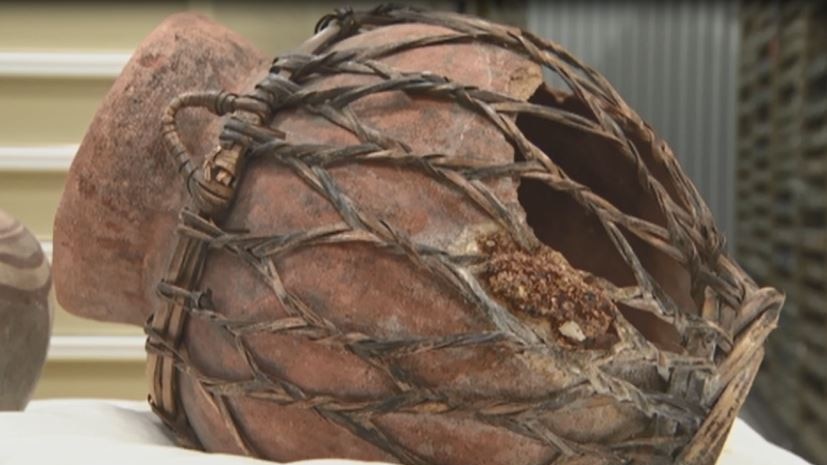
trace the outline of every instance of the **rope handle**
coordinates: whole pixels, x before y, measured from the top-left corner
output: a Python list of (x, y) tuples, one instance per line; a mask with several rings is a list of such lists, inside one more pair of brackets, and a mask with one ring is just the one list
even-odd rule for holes
[(258, 122), (268, 113), (265, 103), (253, 99), (222, 90), (218, 91), (189, 92), (174, 98), (167, 107), (162, 118), (162, 135), (167, 147), (168, 152), (175, 162), (177, 171), (182, 177), (189, 193), (200, 212), (211, 218), (220, 219), (229, 209), (242, 173), (245, 159), (246, 145), (222, 139), (220, 144), (206, 156), (200, 167), (196, 167), (192, 155), (183, 143), (177, 125), (177, 117), (180, 111), (189, 108), (202, 108), (219, 117), (231, 114), (233, 118)]

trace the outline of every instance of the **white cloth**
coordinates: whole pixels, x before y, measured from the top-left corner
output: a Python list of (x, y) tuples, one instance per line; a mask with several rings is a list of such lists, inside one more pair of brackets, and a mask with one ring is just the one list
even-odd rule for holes
[[(85, 465), (261, 465), (272, 463), (241, 457), (218, 454), (210, 454), (176, 447), (160, 422), (143, 402), (95, 400), (47, 400), (32, 402), (25, 412), (0, 413), (0, 465), (38, 465), (42, 464)], [(739, 419), (733, 429), (718, 465), (810, 465), (803, 460), (790, 453), (767, 442)], [(297, 462), (293, 465), (357, 465), (364, 462), (332, 459)]]

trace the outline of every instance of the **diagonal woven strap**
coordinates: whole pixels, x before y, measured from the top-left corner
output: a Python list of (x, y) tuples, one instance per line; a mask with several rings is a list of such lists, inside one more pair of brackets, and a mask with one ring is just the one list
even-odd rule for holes
[[(665, 145), (651, 148), (677, 192), (673, 196), (650, 171), (631, 135), (654, 144), (654, 136), (601, 76), (555, 45), (527, 33), (462, 16), (383, 6), (363, 13), (343, 9), (319, 21), (320, 32), (299, 53), (278, 59), (266, 78), (251, 93), (239, 96), (222, 92), (184, 94), (172, 102), (163, 119), (164, 138), (198, 210), (181, 212), (181, 225), (168, 271), (157, 291), (166, 304), (153, 312), (146, 325), (151, 384), (150, 404), (185, 445), (200, 446), (180, 402), (178, 375), (185, 372), (212, 393), (241, 450), (255, 455), (222, 400), (225, 395), (261, 395), (280, 404), (308, 408), (408, 464), (430, 465), (429, 461), (385, 434), (371, 421), (371, 415), (393, 412), (440, 414), (451, 412), (473, 415), (477, 420), (539, 442), (560, 453), (553, 464), (584, 456), (621, 464), (625, 448), (644, 447), (659, 458), (687, 465), (709, 465), (718, 453), (722, 440), (747, 392), (762, 357), (761, 346), (777, 320), (783, 297), (774, 289), (760, 289), (722, 251), (723, 244), (708, 209)], [(647, 311), (654, 317), (675, 327), (684, 338), (685, 354), (658, 350), (614, 309), (619, 341), (614, 352), (603, 356), (563, 351), (540, 342), (538, 335), (490, 297), (464, 266), (473, 257), (458, 257), (411, 240), (388, 223), (366, 214), (345, 196), (326, 168), (331, 164), (366, 160), (418, 169), (459, 192), (502, 227), (518, 245), (527, 249), (532, 238), (482, 181), (495, 177), (531, 178), (568, 195), (597, 218), (638, 284), (622, 289), (601, 280), (597, 286), (616, 303)], [(434, 338), (377, 341), (364, 334), (343, 332), (287, 290), (270, 258), (298, 247), (348, 242), (368, 243), (404, 257), (448, 284), (490, 321), (493, 331)], [(293, 332), (342, 346), (388, 374), (397, 389), (389, 398), (363, 402), (306, 393), (287, 380), (266, 376), (255, 370), (256, 378), (240, 385), (207, 376), (192, 365), (180, 345), (188, 316), (198, 314), (235, 336), (257, 332)], [(385, 91), (398, 91), (453, 101), (487, 119), (513, 144), (524, 160), (500, 166), (460, 166), (435, 154), (416, 154), (403, 144), (363, 126), (347, 106), (363, 97)], [(582, 102), (590, 117), (513, 99), (426, 73), (402, 73), (384, 66), (378, 58), (410, 47), (477, 40), (508, 48), (559, 74)], [(528, 352), (559, 369), (577, 373), (578, 381), (541, 399), (494, 398), (475, 401), (420, 386), (391, 360), (401, 354), (483, 344), (501, 344), (513, 352)], [(271, 155), (324, 196), (339, 213), (343, 222), (306, 231), (252, 240), (220, 229), (244, 174), (246, 157)], [(521, 113), (533, 114), (547, 121), (609, 142), (636, 168), (639, 182), (656, 201), (665, 218), (663, 226), (630, 216), (567, 174), (524, 136), (512, 118)], [(225, 247), (252, 265), (270, 284), (289, 317), (252, 324), (228, 320), (211, 305), (209, 293), (198, 291), (209, 247)], [(654, 421), (650, 437), (610, 446), (569, 438), (539, 420), (542, 414), (597, 395), (630, 406)], [(345, 147), (291, 145), (269, 125), (275, 111), (291, 105), (308, 107), (358, 136), (361, 144)], [(646, 270), (628, 239), (631, 234), (687, 268), (696, 294), (706, 299), (698, 314), (682, 312)], [(196, 169), (174, 126), (178, 110), (200, 106), (219, 116), (228, 115), (218, 148)], [(365, 28), (409, 22), (435, 24), (456, 32), (367, 50), (322, 52), (338, 41)], [(657, 369), (669, 383), (666, 392), (647, 392), (602, 368), (613, 364), (640, 363)], [(354, 72), (378, 76), (378, 83), (321, 92), (303, 91), (301, 84), (307, 76)]]
[[(178, 371), (173, 354), (178, 350), (186, 321), (186, 309), (199, 306), (188, 291), (195, 289), (200, 280), (208, 249), (204, 241), (187, 236), (177, 235), (168, 271), (159, 287), (159, 293), (167, 303), (151, 314), (146, 323), (148, 360), (147, 371), (152, 381), (148, 400), (152, 408), (176, 435), (181, 443), (189, 447), (200, 448), (200, 443), (191, 428), (181, 405), (178, 390)], [(212, 155), (206, 158), (200, 170), (195, 168), (190, 155), (181, 140), (176, 127), (176, 114), (185, 108), (204, 108), (218, 116), (232, 113), (231, 119), (242, 123), (261, 126), (267, 124), (271, 118), (270, 106), (265, 104), (268, 96), (259, 90), (242, 97), (223, 92), (190, 93), (178, 97), (171, 102), (162, 119), (162, 129), (168, 152), (176, 161), (178, 169), (198, 210), (198, 215), (206, 221), (220, 223), (230, 209), (238, 186), (244, 172), (247, 147), (240, 141), (224, 141)], [(309, 53), (326, 46), (343, 33), (338, 24), (331, 24), (303, 45), (299, 51)], [(269, 129), (267, 136), (283, 138), (283, 134)], [(181, 292), (170, 292), (171, 288)]]

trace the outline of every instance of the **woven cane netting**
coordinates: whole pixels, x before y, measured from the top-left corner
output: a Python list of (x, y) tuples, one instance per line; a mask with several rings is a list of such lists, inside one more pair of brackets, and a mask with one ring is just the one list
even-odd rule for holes
[[(679, 167), (672, 153), (624, 102), (605, 79), (558, 46), (526, 32), (459, 15), (385, 6), (365, 12), (341, 10), (322, 19), (311, 51), (276, 58), (266, 78), (247, 95), (212, 92), (183, 94), (170, 105), (163, 122), (166, 141), (197, 208), (183, 210), (169, 272), (158, 291), (166, 303), (155, 311), (146, 325), (153, 383), (150, 403), (185, 445), (200, 446), (180, 402), (177, 380), (181, 373), (198, 381), (214, 400), (240, 449), (251, 455), (260, 455), (246, 438), (227, 402), (238, 395), (309, 409), (407, 464), (427, 465), (432, 462), (382, 430), (374, 420), (390, 412), (463, 415), (537, 441), (554, 451), (551, 465), (592, 457), (587, 463), (636, 463), (643, 449), (653, 463), (709, 464), (714, 460), (763, 358), (762, 343), (775, 325), (783, 299), (774, 289), (760, 289), (723, 251), (723, 241), (703, 200)], [(534, 234), (493, 192), (486, 182), (501, 177), (538, 184), (568, 196), (596, 218), (634, 276), (637, 285), (620, 287), (598, 277), (590, 284), (610, 301), (615, 339), (607, 350), (579, 350), (550, 342), (487, 290), (476, 269), (486, 264), (482, 254), (459, 255), (413, 240), (384, 220), (365, 211), (344, 193), (328, 170), (335, 165), (368, 163), (389, 164), (424, 173), (460, 193), (495, 222), (518, 249), (535, 250), (539, 243)], [(275, 259), (305, 248), (355, 243), (409, 259), (420, 270), (435, 277), (472, 304), (489, 323), (491, 330), (445, 336), (387, 340), (341, 329), (284, 285)], [(387, 92), (451, 101), (487, 119), (515, 147), (515, 162), (497, 165), (452, 160), (451, 154), (422, 154), (362, 123), (349, 106), (368, 96)], [(435, 387), (421, 385), (395, 362), (401, 356), (422, 352), (492, 344), (540, 359), (570, 374), (571, 384), (537, 399), (496, 398), (469, 399)], [(490, 44), (522, 55), (560, 78), (585, 111), (576, 112), (470, 87), (427, 72), (401, 72), (381, 62), (381, 57), (418, 47), (469, 42)], [(259, 367), (244, 338), (259, 334), (294, 334), (319, 343), (339, 345), (387, 374), (394, 382), (395, 394), (370, 401), (354, 401), (334, 394), (314, 394)], [(221, 228), (248, 159), (285, 166), (334, 206), (342, 221), (319, 228), (265, 237)], [(571, 176), (525, 134), (516, 121), (527, 114), (545, 124), (604, 139), (635, 166), (636, 182), (657, 201), (663, 225), (631, 215)], [(229, 319), (198, 284), (211, 249), (221, 249), (247, 264), (267, 283), (289, 315), (272, 321), (245, 322)], [(644, 414), (652, 424), (647, 436), (616, 443), (578, 441), (541, 421), (544, 414), (595, 396), (607, 396)], [(205, 321), (230, 338), (254, 375), (246, 381), (215, 379), (192, 362), (180, 339), (189, 318)], [(344, 146), (289, 143), (269, 125), (276, 113), (297, 106), (321, 116), (358, 137), (359, 144)], [(218, 150), (196, 168), (176, 131), (176, 114), (188, 107), (205, 108), (217, 115), (228, 115)], [(641, 263), (630, 236), (662, 252), (688, 271), (698, 308), (680, 308)], [(370, 48), (332, 51), (331, 47), (345, 38), (376, 27), (405, 22), (443, 26), (454, 32)], [(633, 308), (675, 328), (680, 338), (678, 350), (665, 350), (624, 317), (619, 308)], [(654, 366), (667, 385), (665, 390), (646, 390), (617, 375), (619, 367)], [(341, 73), (375, 76), (376, 83), (309, 91), (306, 82)], [(663, 169), (653, 175), (653, 162)]]

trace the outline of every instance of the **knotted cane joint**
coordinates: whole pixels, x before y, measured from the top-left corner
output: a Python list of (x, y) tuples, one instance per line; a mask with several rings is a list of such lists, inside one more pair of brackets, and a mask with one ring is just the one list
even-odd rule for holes
[[(168, 152), (175, 162), (196, 208), (195, 215), (210, 223), (220, 223), (231, 208), (237, 188), (244, 174), (247, 149), (254, 139), (264, 137), (284, 139), (284, 133), (266, 126), (272, 117), (273, 102), (265, 103), (268, 99), (258, 87), (250, 94), (241, 96), (225, 91), (194, 92), (182, 94), (171, 101), (162, 117), (162, 134)], [(166, 303), (152, 312), (146, 323), (148, 363), (147, 370), (151, 381), (148, 401), (153, 409), (170, 429), (177, 435), (181, 444), (189, 447), (200, 448), (200, 443), (189, 424), (187, 416), (179, 402), (178, 370), (186, 368), (178, 366), (170, 353), (178, 351), (188, 312), (201, 300), (185, 294), (195, 288), (201, 279), (208, 248), (206, 243), (190, 236), (178, 235), (168, 270), (158, 288), (159, 298)], [(206, 157), (200, 169), (196, 169), (192, 156), (183, 144), (175, 122), (179, 111), (186, 108), (203, 108), (218, 116), (231, 114), (223, 129), (217, 148)], [(312, 53), (324, 48), (343, 33), (338, 23), (327, 25), (298, 50)], [(242, 134), (235, 129), (240, 126), (259, 129), (252, 134)], [(182, 217), (192, 213), (185, 210), (181, 213)], [(288, 75), (280, 71), (279, 76)]]
[(176, 118), (179, 111), (188, 108), (204, 108), (219, 117), (234, 112), (232, 117), (250, 123), (260, 123), (270, 115), (250, 111), (258, 109), (249, 104), (249, 99), (224, 91), (187, 93), (175, 98), (167, 108), (162, 119), (162, 133), (169, 152), (176, 160), (179, 173), (183, 176), (188, 190), (195, 204), (196, 208), (210, 218), (217, 219), (223, 218), (232, 203), (237, 185), (244, 168), (246, 144), (238, 140), (231, 141), (218, 146), (206, 157), (199, 170), (194, 165), (193, 158), (182, 142), (176, 126)]
[[(181, 443), (197, 448), (200, 444), (189, 426), (186, 415), (178, 404), (177, 366), (169, 353), (177, 351), (186, 321), (187, 311), (198, 305), (199, 299), (188, 295), (186, 290), (191, 289), (199, 282), (207, 253), (204, 243), (191, 237), (178, 235), (167, 275), (158, 286), (158, 296), (167, 303), (151, 315), (146, 324), (147, 331), (148, 370), (153, 381), (150, 390), (149, 402), (153, 409), (178, 436)], [(200, 217), (209, 222), (220, 222), (231, 207), (239, 181), (243, 177), (247, 146), (242, 139), (224, 142), (205, 158), (200, 168), (194, 166), (193, 158), (182, 142), (176, 126), (176, 117), (179, 111), (186, 108), (203, 108), (220, 117), (232, 112), (232, 118), (260, 125), (270, 114), (260, 114), (248, 111), (255, 106), (239, 104), (245, 98), (223, 91), (185, 93), (174, 99), (167, 108), (162, 119), (163, 135), (169, 152), (177, 162), (178, 171), (182, 176)], [(271, 131), (271, 135), (284, 136), (277, 131)]]

